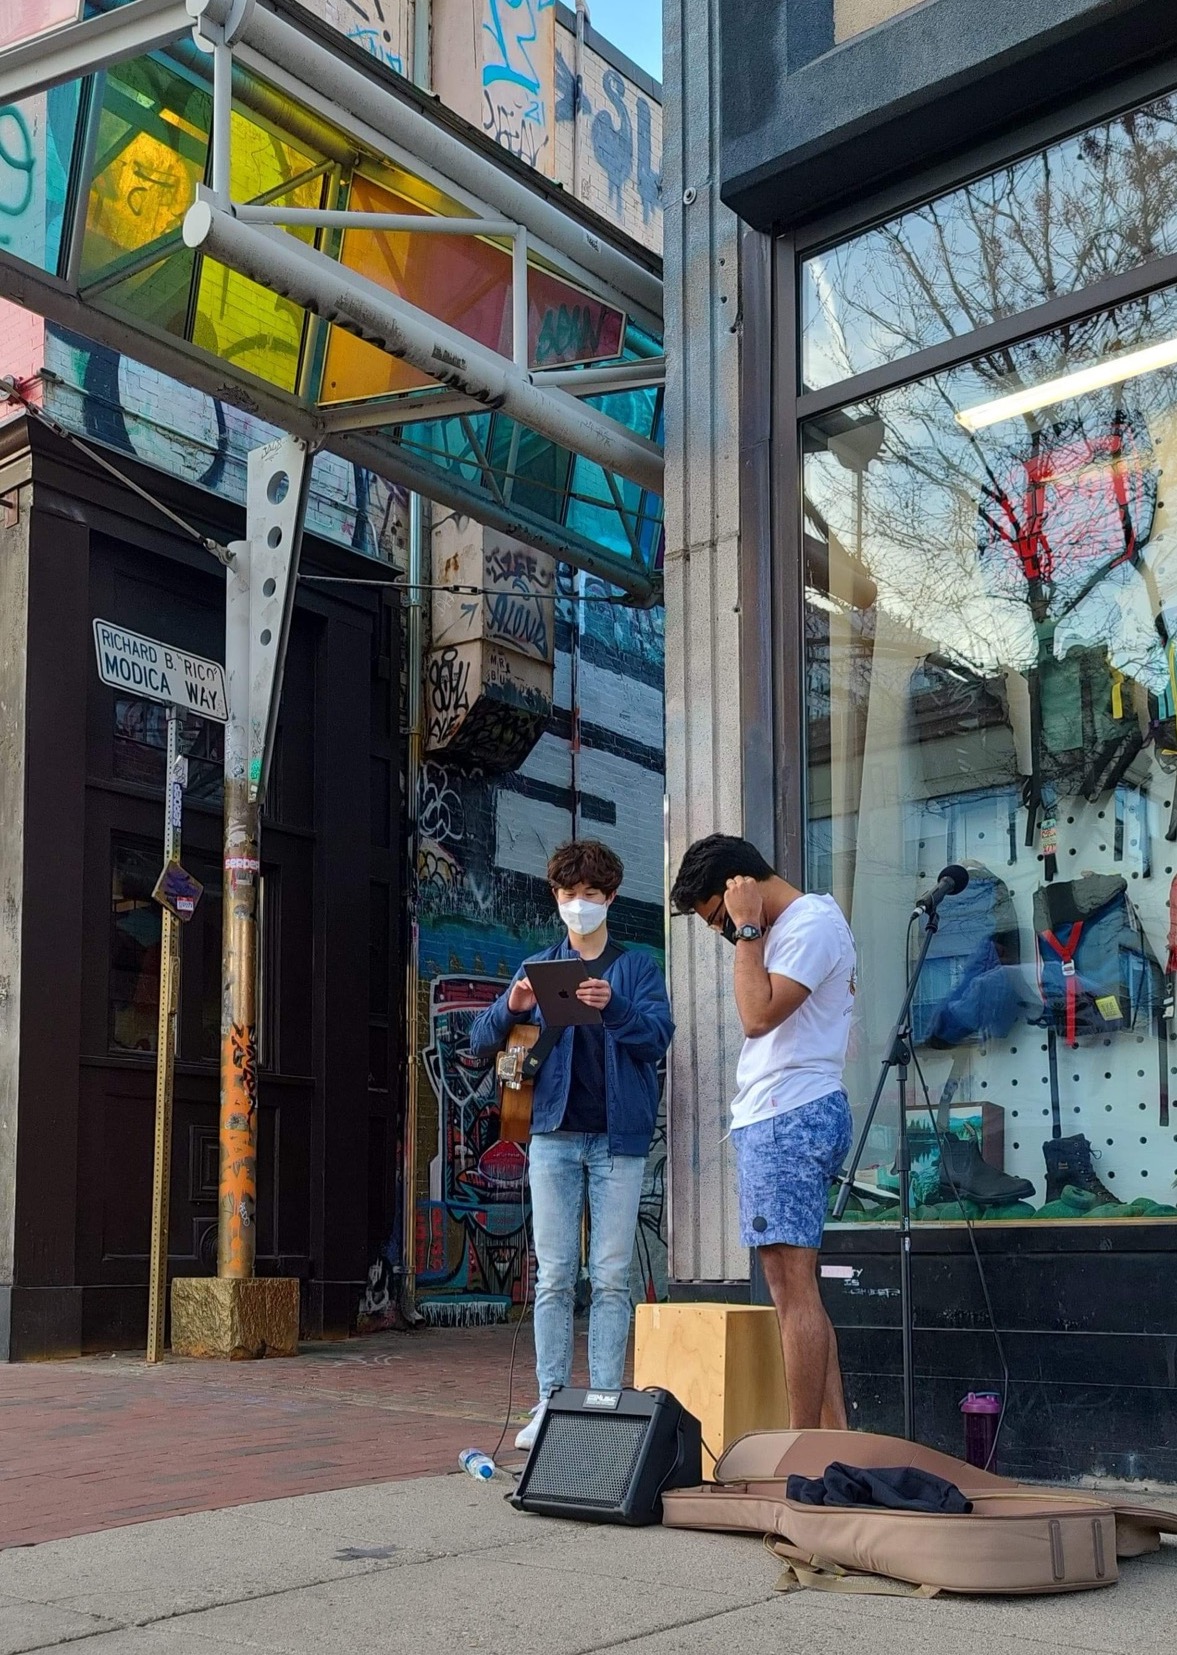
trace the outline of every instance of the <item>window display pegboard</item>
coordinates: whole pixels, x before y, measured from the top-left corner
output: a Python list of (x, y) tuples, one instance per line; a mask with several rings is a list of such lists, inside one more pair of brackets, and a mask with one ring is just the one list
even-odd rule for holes
[[(1097, 801), (1066, 800), (1058, 817), (1058, 884), (1096, 874), (1119, 876), (1156, 972), (1114, 1033), (1077, 1033), (1073, 1045), (1056, 1029), (1052, 1088), (1051, 1031), (1034, 1021), (1044, 1013), (1034, 915), (1035, 893), (1043, 887), (1043, 853), (1024, 844), (1024, 817), (1015, 788), (1000, 787), (910, 804), (906, 813), (904, 863), (913, 899), (951, 862), (963, 863), (978, 881), (991, 872), (1008, 892), (1018, 931), (1018, 961), (1005, 967), (1020, 1004), (1008, 1033), (937, 1046), (916, 1014), (917, 1055), (935, 1107), (950, 1087), (947, 1128), (955, 1135), (972, 1136), (987, 1164), (1010, 1180), (1011, 1200), (970, 1205), (970, 1216), (1008, 1218), (1163, 1217), (1177, 1206), (1177, 1117), (1163, 1106), (1170, 1090), (1177, 1094), (1177, 1039), (1162, 1002), (1170, 923), (1169, 894), (1177, 867), (1177, 846), (1163, 839), (1173, 798), (1168, 780), (1155, 794), (1127, 784)], [(913, 1143), (913, 1203), (919, 1220), (960, 1219), (942, 1174), (933, 1188), (938, 1153), (915, 1072), (908, 1114)], [(867, 1144), (857, 1210), (847, 1214), (850, 1221), (889, 1216), (896, 1203), (871, 1201), (871, 1181), (884, 1199), (898, 1188), (890, 1170), (896, 1139), (893, 1088)], [(961, 899), (948, 898), (940, 908), (941, 938), (950, 946)], [(897, 937), (892, 962), (898, 984), (908, 964), (903, 940)], [(931, 1005), (947, 995), (931, 961)]]

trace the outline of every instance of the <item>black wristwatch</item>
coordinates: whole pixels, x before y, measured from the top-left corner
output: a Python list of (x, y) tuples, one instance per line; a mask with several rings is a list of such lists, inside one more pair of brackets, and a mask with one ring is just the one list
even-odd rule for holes
[(761, 927), (749, 924), (735, 928), (735, 941), (754, 941), (759, 940), (763, 937), (764, 933)]

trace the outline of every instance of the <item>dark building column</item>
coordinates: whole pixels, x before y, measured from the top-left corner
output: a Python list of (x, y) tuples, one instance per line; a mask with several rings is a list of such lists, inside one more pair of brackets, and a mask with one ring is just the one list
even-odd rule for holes
[(0, 1273), (8, 1310), (0, 1326), (0, 1354), (15, 1359), (77, 1354), (81, 1347), (81, 1292), (76, 1283), (77, 1128), (82, 966), (81, 929), (85, 797), (86, 675), (92, 664), (88, 598), (89, 536), (86, 526), (37, 510), (35, 485), (20, 491), (17, 521), (4, 528), (0, 568), (0, 897), (3, 906), (0, 981)]
[(369, 1133), (367, 1019), (372, 910), (369, 789), (372, 635), (375, 613), (332, 604), (320, 640), (316, 703), (316, 900), (315, 907), (316, 1105), (312, 1139), (312, 1255), (318, 1263), (309, 1288), (306, 1332), (312, 1337), (339, 1337), (353, 1331), (367, 1269), (367, 1212)]

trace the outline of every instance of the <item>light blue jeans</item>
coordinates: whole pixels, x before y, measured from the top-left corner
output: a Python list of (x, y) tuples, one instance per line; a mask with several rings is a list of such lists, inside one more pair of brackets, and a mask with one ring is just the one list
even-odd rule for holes
[(534, 1242), (538, 1269), (535, 1306), (535, 1339), (539, 1393), (542, 1401), (571, 1380), (574, 1304), (581, 1253), (582, 1216), (587, 1185), (590, 1220), (589, 1273), (592, 1291), (589, 1325), (589, 1379), (594, 1389), (619, 1390), (622, 1386), (631, 1315), (630, 1274), (646, 1158), (611, 1155), (606, 1134), (546, 1133), (533, 1136), (530, 1147), (530, 1180)]

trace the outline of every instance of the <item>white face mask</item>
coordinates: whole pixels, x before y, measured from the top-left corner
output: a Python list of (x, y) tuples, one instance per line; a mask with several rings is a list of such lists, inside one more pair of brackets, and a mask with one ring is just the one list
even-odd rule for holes
[(609, 909), (609, 904), (593, 902), (583, 898), (577, 898), (570, 901), (558, 904), (558, 910), (562, 921), (571, 933), (581, 936), (590, 936), (606, 923)]

